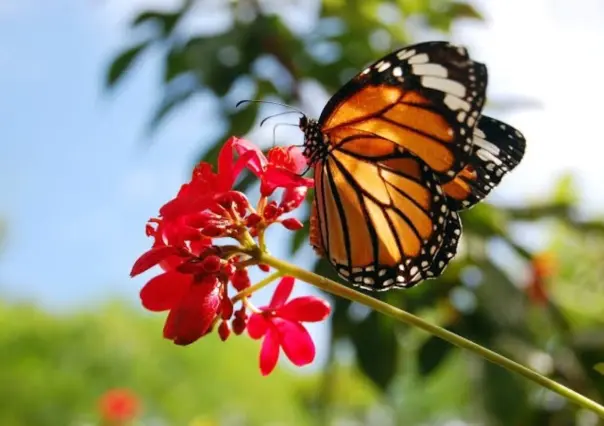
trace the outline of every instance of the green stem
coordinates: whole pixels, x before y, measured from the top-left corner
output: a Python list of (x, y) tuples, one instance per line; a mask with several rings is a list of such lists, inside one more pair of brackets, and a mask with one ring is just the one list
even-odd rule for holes
[(277, 269), (284, 275), (290, 275), (309, 283), (325, 291), (365, 305), (383, 314), (421, 329), (452, 344), (470, 351), (498, 365), (522, 376), (564, 397), (578, 405), (595, 413), (604, 419), (604, 406), (576, 392), (571, 389), (497, 353), (445, 329), (425, 321), (419, 317), (331, 280), (264, 253), (259, 253), (258, 258), (259, 262), (267, 264)]
[(267, 276), (256, 284), (249, 287), (243, 290), (237, 294), (232, 298), (232, 302), (234, 303), (250, 295), (256, 291), (266, 286), (275, 280), (284, 275), (284, 272), (279, 270)]

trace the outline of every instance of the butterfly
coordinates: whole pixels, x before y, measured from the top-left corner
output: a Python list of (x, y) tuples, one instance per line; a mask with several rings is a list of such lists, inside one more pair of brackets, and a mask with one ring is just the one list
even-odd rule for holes
[(301, 117), (298, 125), (304, 134), (304, 154), (314, 171), (315, 191), (310, 220), (310, 241), (317, 252), (326, 257), (340, 276), (355, 286), (374, 291), (411, 287), (423, 280), (439, 276), (456, 253), (462, 229), (458, 212), (474, 205), (485, 198), (504, 176), (519, 164), (525, 152), (525, 139), (519, 131), (504, 123), (481, 114), (484, 105), (487, 82), (487, 66), (470, 59), (465, 48), (444, 42), (427, 42), (406, 47), (391, 53), (366, 68), (348, 82), (330, 99), (317, 120)]

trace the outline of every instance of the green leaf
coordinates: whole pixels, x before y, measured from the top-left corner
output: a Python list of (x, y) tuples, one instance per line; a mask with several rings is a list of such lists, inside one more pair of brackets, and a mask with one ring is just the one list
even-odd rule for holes
[(391, 383), (397, 373), (399, 354), (399, 348), (393, 323), (391, 319), (372, 311), (368, 316), (353, 328), (351, 333), (352, 341), (356, 351), (358, 365), (362, 372), (381, 390), (385, 391)]
[(121, 52), (120, 54), (115, 57), (108, 68), (105, 80), (105, 85), (108, 89), (114, 87), (124, 76), (132, 66), (136, 60), (144, 50), (146, 48), (150, 45), (150, 41), (146, 41), (130, 47)]
[(553, 195), (553, 199), (558, 203), (568, 205), (572, 205), (576, 204), (579, 200), (579, 194), (576, 183), (574, 177), (570, 174), (564, 174), (558, 181), (555, 188)]
[(468, 3), (458, 2), (454, 2), (449, 5), (448, 10), (448, 15), (454, 18), (467, 18), (479, 20), (483, 20), (484, 19), (480, 12), (477, 11), (472, 5)]
[(193, 95), (197, 93), (197, 88), (194, 86), (190, 86), (186, 88), (181, 88), (172, 92), (168, 91), (156, 109), (149, 123), (147, 131), (150, 133), (154, 132), (162, 122), (176, 107), (181, 105), (190, 99)]
[(604, 362), (601, 362), (594, 365), (594, 370), (599, 373), (599, 374), (604, 375)]
[(422, 376), (429, 376), (447, 357), (453, 348), (451, 344), (435, 336), (430, 336), (420, 348), (418, 354), (418, 365), (419, 371)]
[(527, 390), (523, 379), (499, 366), (493, 364), (487, 361), (483, 361), (483, 373), (479, 387), (479, 391), (483, 398), (486, 410), (490, 415), (492, 421), (488, 424), (505, 426), (526, 424), (525, 421), (530, 413)]
[(161, 36), (166, 37), (170, 35), (176, 26), (182, 16), (182, 12), (173, 13), (169, 13), (157, 11), (144, 11), (137, 16), (131, 23), (131, 27), (134, 28), (146, 23), (150, 23), (155, 24), (159, 27)]
[(233, 112), (228, 114), (228, 118), (230, 125), (227, 137), (233, 136), (242, 137), (250, 131), (254, 123), (255, 123), (259, 107), (258, 103), (251, 103), (246, 106), (240, 107)]
[(299, 231), (295, 232), (291, 239), (290, 250), (290, 254), (293, 255), (298, 252), (304, 243), (304, 242), (308, 242), (309, 233), (310, 225), (310, 219), (308, 215), (306, 218), (302, 220), (304, 224), (304, 228), (300, 229)]

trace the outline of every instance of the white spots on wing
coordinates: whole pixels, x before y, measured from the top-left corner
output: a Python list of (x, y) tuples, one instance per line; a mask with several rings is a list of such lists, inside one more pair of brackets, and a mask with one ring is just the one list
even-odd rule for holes
[(406, 60), (406, 59), (411, 57), (415, 55), (416, 53), (417, 52), (413, 49), (409, 50), (401, 50), (401, 51), (397, 53), (397, 58), (402, 61)]
[[(486, 150), (481, 148), (476, 151), (476, 154), (478, 158), (485, 162), (489, 162), (493, 163), (498, 166), (502, 165), (502, 161), (490, 152)], [(501, 175), (501, 170), (497, 169), (495, 173), (496, 173), (497, 177)]]
[(395, 77), (401, 77), (403, 74), (402, 68), (400, 67), (394, 67), (392, 71), (392, 75)]
[(475, 135), (474, 138), (474, 144), (481, 148), (482, 148), (490, 152), (494, 155), (499, 155), (500, 153), (500, 149), (494, 144), (481, 137), (479, 137)]
[(472, 106), (464, 100), (459, 98), (459, 97), (448, 94), (444, 97), (444, 102), (451, 110), (455, 111), (462, 110), (468, 112)]
[(391, 67), (391, 63), (386, 61), (381, 61), (375, 66), (378, 72), (383, 72), (390, 68)]
[(361, 75), (365, 75), (369, 73), (372, 70), (369, 68), (366, 69), (361, 72)]
[(411, 66), (412, 72), (417, 75), (429, 75), (437, 77), (445, 78), (448, 76), (448, 72), (446, 68), (439, 64), (428, 63), (424, 64), (416, 64)]
[(421, 83), (424, 87), (429, 88), (435, 89), (461, 98), (465, 97), (466, 93), (466, 87), (462, 84), (456, 81), (450, 79), (442, 78), (431, 76), (425, 76), (421, 78)]
[(366, 284), (370, 285), (374, 285), (375, 283), (374, 279), (370, 277), (364, 277), (363, 279), (363, 283)]
[(429, 57), (427, 54), (423, 53), (411, 57), (408, 61), (409, 64), (423, 64), (429, 62)]
[(461, 123), (465, 121), (466, 115), (467, 115), (466, 112), (462, 111), (460, 111), (457, 115), (457, 121)]
[(475, 118), (473, 117), (469, 117), (467, 121), (468, 126), (470, 127), (474, 126), (475, 122)]
[(478, 127), (474, 129), (474, 135), (484, 139), (486, 138), (486, 134)]

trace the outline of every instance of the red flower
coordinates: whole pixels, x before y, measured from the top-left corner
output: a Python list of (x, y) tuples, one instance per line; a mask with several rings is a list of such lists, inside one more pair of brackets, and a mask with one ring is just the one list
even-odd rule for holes
[(261, 179), (261, 192), (262, 196), (268, 196), (272, 194), (276, 188), (313, 187), (313, 180), (300, 176), (307, 164), (306, 159), (298, 148), (294, 147), (283, 148), (279, 147), (272, 148), (265, 157), (261, 150), (250, 142), (239, 139), (232, 145), (241, 156), (250, 155), (247, 165), (248, 168)]
[[(224, 286), (217, 276), (229, 263), (222, 260), (211, 252), (211, 239), (204, 238), (196, 243), (181, 247), (163, 245), (164, 238), (156, 236), (156, 242), (154, 247), (139, 257), (132, 269), (131, 276), (135, 276), (158, 264), (166, 271), (148, 281), (141, 290), (140, 295), (143, 306), (150, 311), (170, 311), (164, 329), (164, 337), (180, 345), (187, 345), (195, 341), (208, 332), (214, 319), (219, 312), (224, 291)], [(207, 255), (200, 257), (202, 250)], [(161, 221), (157, 229), (161, 229)]]
[(249, 336), (255, 339), (264, 338), (260, 354), (260, 368), (263, 375), (267, 375), (271, 373), (277, 363), (281, 347), (293, 365), (302, 366), (311, 363), (315, 356), (315, 346), (308, 332), (301, 323), (306, 322), (317, 322), (323, 320), (329, 315), (330, 307), (326, 302), (316, 297), (310, 296), (299, 297), (285, 303), (291, 293), (294, 283), (294, 277), (284, 277), (278, 285), (268, 306), (261, 308), (262, 312), (252, 314), (247, 325)]
[(102, 418), (110, 422), (124, 422), (132, 419), (137, 415), (140, 410), (140, 404), (136, 395), (132, 392), (126, 389), (112, 389), (103, 394), (99, 400), (99, 408)]
[(201, 162), (196, 166), (192, 174), (191, 182), (182, 185), (177, 197), (164, 205), (160, 210), (161, 216), (165, 219), (169, 219), (192, 213), (198, 213), (211, 207), (216, 195), (227, 193), (231, 190), (239, 174), (249, 163), (254, 161), (255, 152), (239, 152), (239, 159), (233, 160), (234, 148), (242, 144), (251, 144), (247, 141), (234, 137), (230, 137), (220, 151), (218, 157), (218, 172), (214, 173), (210, 164)]

